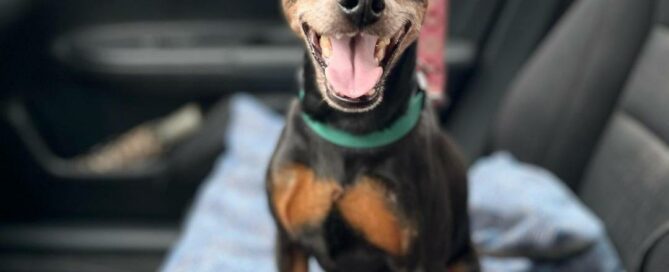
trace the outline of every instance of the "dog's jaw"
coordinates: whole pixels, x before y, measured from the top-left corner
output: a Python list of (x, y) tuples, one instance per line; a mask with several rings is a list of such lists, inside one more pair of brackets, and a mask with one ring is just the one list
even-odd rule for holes
[(411, 41), (406, 38), (414, 26), (409, 22), (389, 36), (380, 37), (364, 32), (340, 33), (328, 33), (322, 34), (315, 31), (306, 23), (302, 23), (302, 29), (306, 47), (310, 54), (309, 58), (316, 68), (318, 88), (321, 96), (328, 105), (337, 110), (350, 113), (360, 113), (369, 111), (375, 108), (383, 101), (386, 79), (395, 65), (399, 57)]
[(305, 91), (305, 96), (301, 103), (301, 110), (316, 120), (355, 134), (362, 134), (380, 130), (385, 128), (405, 112), (409, 99), (418, 86), (415, 75), (416, 59), (416, 46), (414, 42), (398, 58), (395, 66), (389, 71), (384, 83), (384, 96), (373, 109), (363, 112), (349, 112), (340, 110), (329, 104), (323, 99), (318, 78), (317, 67), (310, 59), (309, 52), (305, 56), (302, 80), (302, 84)]

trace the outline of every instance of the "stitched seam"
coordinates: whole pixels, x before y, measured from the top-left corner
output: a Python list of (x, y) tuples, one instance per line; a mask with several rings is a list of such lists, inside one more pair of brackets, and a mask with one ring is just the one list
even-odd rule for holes
[(666, 151), (669, 151), (669, 143), (660, 136), (662, 135), (644, 123), (641, 118), (637, 116), (631, 112), (627, 110), (620, 110), (620, 116), (629, 121), (635, 126), (642, 130), (646, 134), (650, 137), (655, 141), (662, 144), (662, 145)]

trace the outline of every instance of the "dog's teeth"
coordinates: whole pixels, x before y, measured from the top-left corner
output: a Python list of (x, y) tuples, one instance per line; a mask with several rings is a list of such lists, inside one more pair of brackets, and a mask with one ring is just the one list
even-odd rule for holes
[(385, 47), (383, 48), (377, 49), (375, 53), (375, 60), (377, 65), (380, 65), (382, 60), (384, 59), (385, 55)]
[(326, 36), (322, 36), (320, 40), (320, 45), (322, 53), (322, 56), (325, 58), (329, 58), (331, 55), (332, 49), (331, 42), (330, 38)]
[(377, 47), (375, 52), (374, 53), (374, 60), (376, 60), (376, 64), (381, 64), (381, 62), (386, 56), (386, 48), (385, 46), (383, 47)]
[(378, 41), (376, 46), (375, 55), (375, 60), (378, 66), (385, 57), (386, 51), (387, 46), (391, 43), (389, 38), (383, 38)]
[(318, 40), (316, 39), (318, 38), (317, 35), (314, 31), (310, 31), (309, 35), (309, 39), (310, 38), (312, 43)]
[(378, 41), (378, 46), (383, 47), (384, 47), (384, 48), (390, 44), (390, 38), (383, 38)]
[(336, 33), (335, 35), (335, 39), (340, 40), (342, 38), (342, 34), (340, 33)]
[(352, 38), (356, 36), (358, 34), (354, 32), (350, 32), (352, 33), (345, 34), (349, 37)]
[(375, 94), (376, 90), (374, 87), (373, 89), (372, 89), (365, 94), (368, 96), (373, 96)]

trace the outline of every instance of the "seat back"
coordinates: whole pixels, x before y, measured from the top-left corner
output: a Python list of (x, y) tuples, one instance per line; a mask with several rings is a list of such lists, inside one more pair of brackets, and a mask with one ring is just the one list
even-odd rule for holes
[[(649, 239), (662, 239), (650, 236), (664, 224), (669, 222), (669, 0), (661, 0), (657, 23), (653, 26), (646, 44), (626, 86), (623, 97), (605, 131), (587, 171), (579, 192), (584, 201), (601, 217), (608, 227), (608, 231), (629, 269), (638, 262), (643, 253), (644, 243), (650, 243)], [(669, 271), (669, 239), (664, 238), (661, 245), (654, 250), (663, 252), (652, 252), (648, 271)]]
[(602, 219), (628, 270), (635, 272), (643, 255), (647, 256), (647, 271), (659, 272), (669, 270), (669, 234), (662, 234), (662, 226), (669, 221), (669, 0), (584, 0), (577, 3), (530, 62), (516, 82), (500, 113), (493, 138), (494, 148), (509, 150), (521, 160), (546, 167), (564, 179)]
[(577, 187), (585, 165), (592, 153), (595, 145), (617, 101), (650, 27), (653, 10), (653, 0), (583, 0), (575, 3), (525, 66), (513, 84), (504, 102), (495, 125), (492, 143), (494, 149), (510, 150), (519, 160), (543, 166), (557, 174), (573, 188)]

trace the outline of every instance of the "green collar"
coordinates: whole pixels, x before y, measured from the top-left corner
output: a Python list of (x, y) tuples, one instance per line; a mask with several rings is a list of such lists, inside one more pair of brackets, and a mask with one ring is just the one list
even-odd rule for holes
[[(411, 99), (406, 113), (396, 120), (388, 127), (381, 130), (362, 135), (356, 135), (330, 126), (315, 120), (305, 113), (302, 114), (302, 118), (309, 128), (323, 139), (336, 145), (349, 148), (374, 148), (384, 146), (396, 142), (408, 134), (416, 125), (420, 119), (421, 112), (423, 107), (423, 103), (424, 93), (419, 91)], [(303, 98), (303, 92), (300, 92), (300, 98)]]

